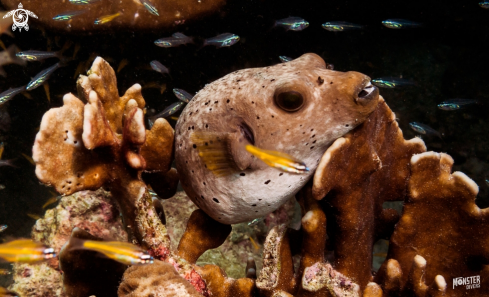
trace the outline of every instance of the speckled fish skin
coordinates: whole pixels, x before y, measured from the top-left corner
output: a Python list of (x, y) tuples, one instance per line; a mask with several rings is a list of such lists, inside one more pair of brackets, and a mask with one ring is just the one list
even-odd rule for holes
[[(175, 149), (176, 165), (184, 189), (193, 202), (217, 221), (227, 224), (251, 221), (255, 218), (262, 217), (276, 209), (299, 191), (313, 175), (321, 157), (331, 144), (363, 122), (375, 108), (379, 99), (378, 89), (370, 84), (370, 77), (357, 72), (343, 72), (328, 70), (324, 61), (317, 54), (305, 54), (299, 58), (289, 62), (263, 68), (244, 69), (229, 74), (208, 85), (193, 98), (182, 112), (175, 129)], [(192, 132), (227, 133), (229, 152), (238, 169), (228, 175), (217, 176), (205, 167), (191, 139)], [(271, 167), (246, 152), (243, 145), (243, 126), (247, 126), (254, 138), (254, 145), (262, 149), (278, 151), (288, 154), (302, 161), (309, 167), (310, 171), (304, 174), (286, 173)], [(273, 95), (289, 91), (299, 92), (303, 96), (305, 103), (300, 109), (294, 112), (286, 112), (278, 106)], [(368, 95), (360, 92), (368, 89)]]

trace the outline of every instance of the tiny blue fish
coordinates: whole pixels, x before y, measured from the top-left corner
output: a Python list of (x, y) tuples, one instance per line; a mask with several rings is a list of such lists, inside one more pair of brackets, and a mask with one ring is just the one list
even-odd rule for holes
[(485, 181), (486, 184), (489, 188), (489, 178), (487, 177), (486, 176)]
[(169, 69), (162, 64), (158, 61), (156, 60), (154, 60), (150, 62), (151, 68), (156, 71), (163, 74), (169, 74)]
[(69, 0), (70, 3), (78, 5), (85, 5), (94, 3), (99, 1), (101, 0)]
[(427, 125), (420, 123), (416, 122), (413, 122), (409, 123), (410, 128), (417, 132), (424, 135), (434, 135), (442, 139), (442, 137), (440, 133)]
[(294, 60), (292, 58), (285, 56), (279, 56), (280, 61), (284, 63)]
[(44, 51), (30, 50), (32, 51), (25, 51), (16, 53), (16, 56), (23, 60), (31, 62), (34, 61), (41, 61), (50, 58), (55, 57), (60, 58), (60, 53), (58, 52)]
[(185, 35), (181, 33), (175, 33), (170, 37), (160, 38), (154, 42), (157, 46), (166, 48), (175, 47), (181, 45), (183, 45), (189, 43), (193, 43), (193, 38)]
[(265, 218), (257, 218), (253, 219), (250, 223), (249, 221), (247, 225), (251, 227), (254, 226), (255, 226), (259, 223), (265, 220), (263, 219)]
[(283, 27), (287, 30), (297, 31), (301, 31), (308, 27), (309, 23), (305, 20), (299, 17), (289, 17), (284, 19), (278, 20), (276, 21), (274, 27), (277, 26)]
[(74, 11), (68, 11), (64, 13), (56, 15), (54, 18), (53, 16), (53, 20), (60, 21), (66, 21), (70, 20), (74, 17), (82, 14), (87, 12), (89, 10), (78, 10)]
[(341, 21), (336, 21), (334, 22), (327, 22), (323, 24), (322, 25), (323, 28), (329, 31), (338, 32), (342, 31), (351, 30), (362, 29), (364, 26), (347, 22)]
[(5, 230), (9, 227), (6, 225), (0, 225), (0, 232), (6, 231)]
[(390, 19), (382, 21), (382, 23), (386, 28), (396, 29), (415, 28), (421, 27), (422, 25), (423, 24), (407, 20), (399, 19)]
[(441, 103), (437, 105), (439, 109), (449, 111), (457, 110), (465, 107), (468, 105), (474, 104), (478, 103), (478, 100), (470, 99), (460, 99), (456, 98), (458, 99), (452, 99), (442, 102)]
[(0, 106), (4, 104), (6, 102), (10, 100), (15, 96), (20, 93), (26, 90), (26, 86), (25, 85), (20, 87), (12, 89), (12, 88), (5, 91), (0, 94)]
[(139, 0), (150, 13), (154, 15), (159, 16), (158, 10), (156, 8), (149, 0)]
[(229, 47), (237, 43), (240, 39), (238, 35), (230, 33), (224, 33), (214, 37), (206, 39), (204, 42), (203, 46), (212, 45), (213, 45), (219, 48), (224, 47)]
[(193, 97), (194, 96), (182, 89), (173, 88), (173, 92), (177, 98), (183, 102), (188, 103), (192, 100)]
[(60, 67), (60, 63), (59, 62), (48, 68), (43, 70), (34, 77), (28, 84), (26, 88), (26, 90), (30, 91), (38, 87), (46, 82), (52, 74), (56, 70)]
[(482, 1), (484, 2), (479, 2), (479, 6), (485, 9), (489, 9), (489, 1)]
[(184, 102), (177, 102), (172, 104), (166, 108), (161, 112), (149, 118), (149, 124), (150, 128), (152, 127), (155, 121), (159, 118), (165, 118), (170, 116), (174, 114), (180, 110), (185, 104)]
[(373, 78), (372, 83), (379, 87), (386, 88), (392, 88), (415, 85), (415, 83), (411, 81), (405, 79), (392, 77), (385, 77), (383, 78), (374, 79)]

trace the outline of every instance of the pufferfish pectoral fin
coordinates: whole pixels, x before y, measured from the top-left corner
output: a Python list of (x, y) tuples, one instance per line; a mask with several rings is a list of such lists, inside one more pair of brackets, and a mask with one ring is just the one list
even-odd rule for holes
[(190, 134), (190, 139), (197, 149), (200, 158), (204, 163), (206, 168), (212, 172), (217, 176), (223, 176), (232, 174), (249, 167), (253, 159), (252, 154), (247, 153), (244, 147), (246, 143), (242, 143), (243, 140), (240, 141), (239, 136), (235, 133), (207, 132), (194, 132)]

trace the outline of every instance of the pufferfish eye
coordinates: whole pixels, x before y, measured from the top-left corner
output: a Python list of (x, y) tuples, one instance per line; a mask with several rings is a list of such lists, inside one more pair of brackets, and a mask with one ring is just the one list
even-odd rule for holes
[(304, 99), (302, 95), (298, 92), (294, 91), (284, 91), (286, 92), (282, 92), (275, 95), (275, 103), (282, 109), (288, 112), (294, 112), (298, 110), (302, 107), (304, 103)]

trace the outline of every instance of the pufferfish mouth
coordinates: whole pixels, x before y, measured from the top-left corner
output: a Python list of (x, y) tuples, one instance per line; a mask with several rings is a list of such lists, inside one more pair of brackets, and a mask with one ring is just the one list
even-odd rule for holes
[(363, 105), (366, 104), (376, 97), (378, 93), (378, 89), (369, 81), (362, 90), (358, 93), (356, 102), (359, 103)]

